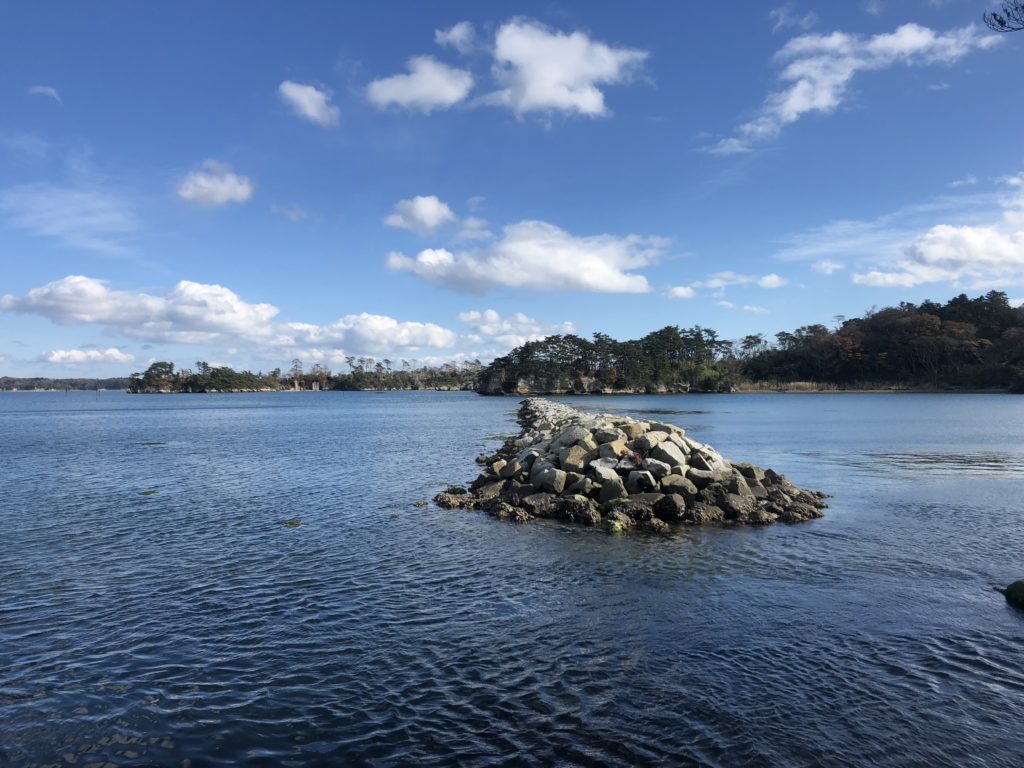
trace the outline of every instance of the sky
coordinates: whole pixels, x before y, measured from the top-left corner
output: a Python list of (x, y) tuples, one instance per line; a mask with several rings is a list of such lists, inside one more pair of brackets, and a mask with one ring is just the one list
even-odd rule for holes
[(667, 325), (711, 327), (731, 339), (862, 315), (875, 307), (998, 290), (1024, 301), (1024, 103), (1017, 83), (1024, 59), (1024, 33), (996, 34), (981, 25), (981, 13), (997, 4), (967, 0), (875, 0), (829, 3), (521, 2), (256, 3), (5, 3), (0, 9), (0, 376), (119, 376), (165, 359), (190, 368), (198, 361), (253, 370), (288, 369), (293, 358), (344, 372), (346, 355), (432, 363), (493, 358), (530, 339), (558, 333), (636, 338)]

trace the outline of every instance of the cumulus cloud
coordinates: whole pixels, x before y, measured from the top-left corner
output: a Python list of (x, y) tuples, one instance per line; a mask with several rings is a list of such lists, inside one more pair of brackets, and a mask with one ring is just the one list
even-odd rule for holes
[(976, 225), (943, 223), (932, 226), (904, 246), (902, 254), (891, 264), (855, 273), (852, 280), (858, 284), (879, 287), (911, 287), (925, 283), (948, 282), (957, 285), (967, 284), (974, 289), (1024, 283), (1024, 175), (1004, 180), (1014, 191), (1002, 201), (1003, 213), (997, 221)]
[(9, 295), (0, 296), (0, 311), (39, 315), (61, 325), (101, 325), (127, 336), (157, 342), (200, 344), (245, 343), (254, 348), (285, 356), (303, 347), (332, 348), (337, 352), (341, 346), (356, 352), (377, 352), (451, 347), (459, 341), (458, 334), (435, 324), (409, 321), (403, 322), (390, 317), (367, 313), (346, 315), (334, 323), (322, 325), (296, 322), (275, 322), (280, 310), (271, 304), (246, 302), (231, 290), (220, 285), (181, 281), (163, 296), (110, 289), (104, 281), (84, 276), (68, 276), (17, 296)]
[(231, 203), (244, 203), (251, 198), (254, 186), (252, 181), (247, 177), (235, 174), (229, 165), (212, 160), (205, 160), (200, 170), (189, 172), (177, 187), (177, 194), (184, 200), (204, 206), (216, 206)]
[(554, 334), (570, 334), (576, 331), (574, 324), (568, 321), (557, 324), (545, 324), (520, 312), (504, 317), (491, 308), (483, 311), (472, 310), (458, 314), (458, 320), (471, 331), (467, 340), (471, 343), (490, 343), (498, 345), (504, 351), (521, 345), (532, 340), (541, 339)]
[(384, 223), (388, 226), (409, 230), (422, 236), (430, 234), (446, 223), (455, 221), (456, 217), (448, 205), (433, 195), (429, 195), (400, 200), (395, 204), (393, 212), (384, 219)]
[(467, 21), (462, 21), (445, 30), (435, 30), (435, 41), (438, 45), (451, 46), (463, 54), (469, 53), (474, 48), (475, 40), (475, 31), (473, 25)]
[(914, 66), (951, 65), (975, 50), (991, 48), (999, 42), (1000, 37), (985, 33), (973, 25), (941, 32), (909, 22), (890, 32), (866, 37), (839, 32), (803, 35), (792, 39), (776, 53), (775, 60), (783, 66), (779, 76), (784, 88), (769, 95), (755, 118), (739, 127), (735, 136), (724, 139), (708, 149), (711, 153), (725, 155), (752, 150), (753, 145), (777, 137), (784, 127), (813, 112), (828, 114), (834, 111), (845, 99), (850, 81), (860, 72), (886, 69), (899, 64)]
[(765, 308), (760, 306), (752, 305), (744, 305), (741, 307), (742, 311), (753, 313), (766, 313), (769, 311)]
[(666, 292), (666, 296), (671, 299), (690, 299), (696, 297), (696, 291), (692, 287), (683, 285), (670, 287)]
[(233, 291), (218, 285), (181, 281), (167, 295), (160, 297), (134, 292), (111, 290), (103, 281), (79, 275), (72, 275), (31, 290), (21, 297), (6, 295), (0, 297), (0, 310), (41, 315), (60, 325), (97, 324), (113, 327), (130, 336), (160, 341), (203, 342), (214, 341), (224, 334), (247, 336), (265, 335), (269, 321), (278, 313), (278, 309), (268, 304), (249, 304), (241, 300)]
[(63, 245), (110, 254), (119, 254), (126, 251), (125, 239), (139, 229), (139, 224), (130, 203), (115, 194), (95, 185), (64, 186), (36, 183), (10, 187), (0, 190), (0, 211), (11, 225), (36, 235), (55, 239)]
[(30, 95), (42, 95), (52, 99), (59, 104), (62, 104), (62, 99), (57, 89), (51, 86), (39, 85), (34, 85), (27, 90)]
[(393, 318), (364, 312), (357, 315), (347, 315), (330, 325), (316, 325), (301, 323), (286, 323), (278, 342), (287, 345), (313, 345), (320, 346), (333, 344), (370, 353), (381, 353), (397, 349), (416, 351), (423, 348), (446, 348), (454, 346), (459, 338), (455, 332), (432, 323), (410, 322), (401, 322)]
[(88, 363), (129, 363), (134, 361), (134, 357), (130, 354), (125, 353), (115, 347), (104, 349), (86, 349), (54, 350), (44, 355), (44, 360), (51, 363), (71, 365), (76, 365)]
[(789, 282), (786, 278), (774, 273), (770, 273), (757, 279), (757, 283), (759, 287), (771, 289), (785, 286)]
[(278, 89), (279, 95), (284, 102), (289, 105), (295, 114), (324, 127), (328, 127), (339, 123), (340, 111), (338, 107), (331, 105), (329, 91), (311, 85), (298, 83), (288, 80), (281, 82)]
[(372, 104), (383, 109), (392, 105), (428, 113), (435, 109), (447, 109), (464, 100), (472, 88), (474, 81), (472, 75), (467, 71), (454, 68), (444, 64), (429, 56), (414, 56), (408, 60), (408, 74), (400, 74), (372, 81), (367, 87), (367, 97)]
[(664, 238), (631, 235), (620, 237), (606, 234), (579, 238), (551, 224), (540, 221), (524, 221), (505, 227), (501, 237), (484, 247), (454, 254), (444, 249), (425, 249), (413, 259), (397, 252), (388, 256), (388, 267), (397, 271), (408, 271), (420, 278), (458, 291), (483, 292), (492, 287), (502, 286), (543, 290), (579, 290), (583, 291), (641, 293), (651, 290), (647, 278), (632, 271), (650, 265), (665, 249), (667, 242)]
[(608, 114), (603, 93), (598, 86), (627, 82), (636, 74), (648, 56), (646, 51), (615, 47), (593, 40), (585, 33), (578, 31), (566, 34), (529, 20), (517, 19), (504, 24), (498, 31), (495, 40), (493, 75), (502, 88), (486, 96), (486, 102), (509, 107), (518, 115), (534, 112), (559, 112), (597, 117)]

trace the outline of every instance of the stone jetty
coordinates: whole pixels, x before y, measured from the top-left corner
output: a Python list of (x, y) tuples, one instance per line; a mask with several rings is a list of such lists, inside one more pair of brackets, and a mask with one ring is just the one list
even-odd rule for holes
[(821, 517), (826, 494), (797, 487), (771, 469), (728, 460), (709, 446), (692, 439), (677, 425), (606, 414), (585, 413), (567, 405), (543, 399), (526, 399), (519, 410), (520, 435), (509, 438), (495, 454), (477, 458), (484, 469), (468, 488), (453, 485), (433, 500), (444, 508), (481, 509), (498, 518), (522, 523), (537, 518), (551, 518), (593, 526), (602, 525), (611, 533), (633, 529), (664, 534), (684, 524), (763, 525), (779, 522), (795, 523)]

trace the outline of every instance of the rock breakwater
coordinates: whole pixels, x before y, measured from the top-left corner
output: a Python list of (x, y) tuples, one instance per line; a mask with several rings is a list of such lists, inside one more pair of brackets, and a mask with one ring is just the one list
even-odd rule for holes
[(611, 533), (632, 529), (661, 533), (669, 532), (675, 524), (765, 525), (779, 521), (793, 523), (821, 517), (827, 495), (795, 486), (775, 471), (725, 459), (710, 446), (691, 439), (679, 426), (607, 414), (590, 414), (554, 401), (533, 398), (523, 401), (519, 413), (520, 435), (509, 438), (495, 454), (477, 459), (485, 467), (468, 489), (455, 485), (435, 497), (437, 505), (447, 508), (481, 509), (498, 518), (522, 523), (537, 518), (553, 518), (589, 525), (604, 525)]

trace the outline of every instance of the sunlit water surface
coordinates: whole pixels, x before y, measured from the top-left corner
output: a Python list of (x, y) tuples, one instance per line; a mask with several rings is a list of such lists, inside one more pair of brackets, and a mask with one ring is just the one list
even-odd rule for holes
[(145, 396), (105, 393), (0, 394), (0, 764), (23, 765), (636, 765), (640, 764), (1014, 766), (1024, 765), (1024, 618), (991, 589), (1024, 576), (1024, 397), (968, 395), (756, 395), (577, 398), (572, 404), (677, 423), (730, 457), (776, 468), (794, 481), (835, 495), (822, 521), (761, 529), (683, 529), (673, 537), (619, 536), (552, 523), (514, 526), (478, 513), (414, 507), (446, 484), (473, 478), (475, 456), (512, 430), (515, 400), (432, 392)]

